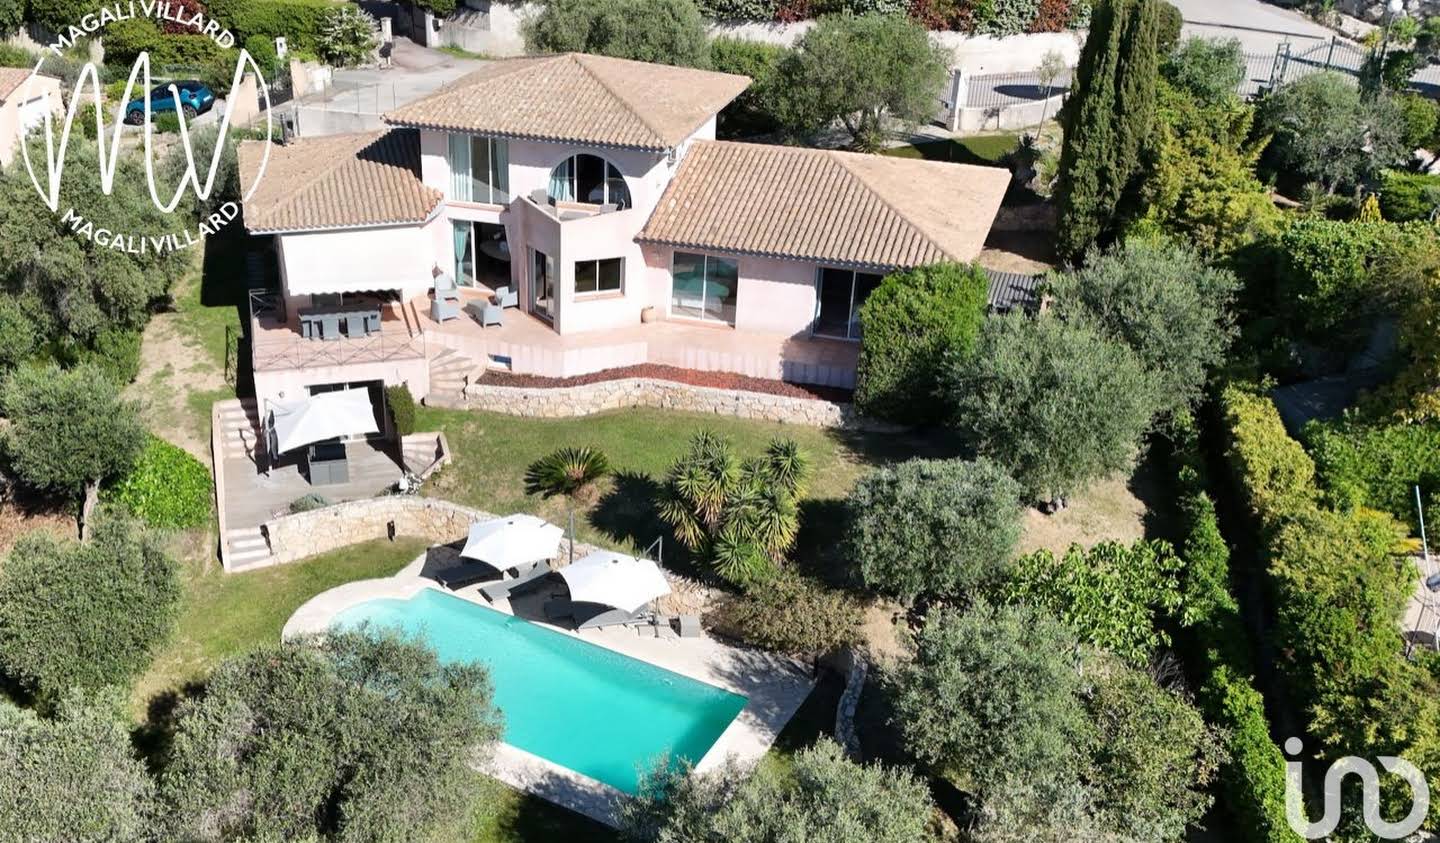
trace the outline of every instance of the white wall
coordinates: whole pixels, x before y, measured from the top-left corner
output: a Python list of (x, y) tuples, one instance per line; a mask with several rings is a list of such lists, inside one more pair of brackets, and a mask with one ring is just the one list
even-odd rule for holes
[(313, 367), (300, 369), (258, 371), (254, 373), (255, 392), (258, 406), (263, 410), (267, 401), (292, 400), (304, 397), (308, 386), (347, 382), (382, 381), (387, 385), (407, 384), (416, 401), (429, 394), (429, 362), (424, 356), (402, 360), (364, 363), (350, 363), (340, 366)]

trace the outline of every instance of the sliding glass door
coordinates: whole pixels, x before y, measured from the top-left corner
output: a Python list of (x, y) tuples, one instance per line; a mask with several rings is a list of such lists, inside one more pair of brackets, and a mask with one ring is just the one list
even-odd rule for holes
[(677, 252), (673, 255), (672, 272), (672, 292), (671, 313), (678, 316), (724, 322), (731, 325), (735, 325), (738, 288), (738, 265), (736, 261), (705, 255)]
[(845, 339), (860, 339), (859, 311), (864, 302), (883, 279), (881, 275), (827, 267), (821, 267), (817, 274), (817, 299), (816, 314), (812, 330), (815, 335)]

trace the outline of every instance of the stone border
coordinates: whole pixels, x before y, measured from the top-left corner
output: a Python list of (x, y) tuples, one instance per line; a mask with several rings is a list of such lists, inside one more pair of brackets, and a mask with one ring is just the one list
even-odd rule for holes
[[(746, 704), (694, 767), (697, 773), (719, 768), (732, 759), (745, 766), (759, 762), (813, 689), (815, 678), (806, 665), (797, 659), (763, 651), (738, 648), (709, 637), (698, 639), (648, 639), (622, 627), (580, 632), (536, 621), (530, 622), (706, 684), (713, 685), (746, 697)], [(509, 785), (613, 827), (617, 825), (616, 810), (626, 794), (611, 786), (501, 741), (493, 757), (475, 768)], [(349, 582), (316, 595), (297, 609), (285, 623), (282, 639), (325, 632), (337, 614), (366, 601), (387, 598), (408, 599), (425, 589), (433, 589), (509, 615), (508, 600), (493, 606), (480, 595), (476, 586), (452, 592), (421, 576), (428, 554), (428, 549), (393, 577)]]
[(891, 432), (901, 430), (897, 426), (863, 417), (855, 411), (853, 404), (729, 389), (697, 386), (674, 381), (650, 378), (625, 378), (573, 386), (541, 387), (514, 387), (476, 383), (466, 387), (465, 396), (471, 408), (528, 418), (567, 418), (585, 416), (610, 410), (641, 407), (687, 411), (810, 426)]

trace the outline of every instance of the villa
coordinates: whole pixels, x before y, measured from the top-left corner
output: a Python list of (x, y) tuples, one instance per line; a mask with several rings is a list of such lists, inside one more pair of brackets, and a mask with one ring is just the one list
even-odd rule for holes
[(977, 257), (1010, 179), (1003, 169), (814, 149), (715, 141), (716, 114), (749, 85), (747, 77), (580, 54), (500, 60), (384, 117), (390, 128), (380, 132), (299, 139), (271, 147), (262, 177), (263, 142), (247, 142), (239, 149), (242, 184), (259, 183), (243, 210), (247, 231), (272, 238), (280, 289), (252, 295), (253, 371), (259, 407), (340, 388), (369, 388), (382, 424), (382, 385), (405, 383), (416, 398), (451, 400), (486, 369), (561, 378), (646, 362), (851, 388), (858, 346), (858, 308), (884, 275), (894, 269)]

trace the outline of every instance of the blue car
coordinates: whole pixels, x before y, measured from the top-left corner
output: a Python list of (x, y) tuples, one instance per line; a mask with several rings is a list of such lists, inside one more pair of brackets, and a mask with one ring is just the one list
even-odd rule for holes
[[(191, 80), (163, 84), (156, 87), (149, 94), (152, 114), (180, 111), (188, 119), (209, 110), (214, 106), (215, 98), (209, 87), (202, 82)], [(144, 122), (144, 99), (136, 99), (127, 104), (125, 122), (131, 125), (138, 125)], [(172, 84), (179, 91), (178, 103), (170, 90)]]

